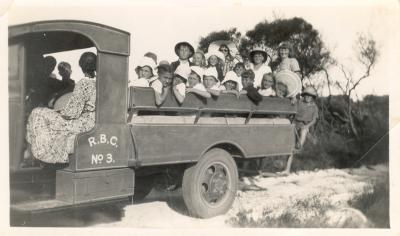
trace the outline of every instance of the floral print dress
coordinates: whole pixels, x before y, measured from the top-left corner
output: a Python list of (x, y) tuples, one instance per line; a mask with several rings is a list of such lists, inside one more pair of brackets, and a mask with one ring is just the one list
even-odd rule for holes
[(87, 78), (83, 78), (77, 83), (73, 92), (65, 107), (60, 111), (42, 107), (35, 108), (30, 115), (28, 119), (26, 141), (31, 144), (31, 150), (34, 157), (39, 160), (49, 163), (69, 163), (68, 155), (73, 152), (75, 138), (77, 134), (91, 130), (95, 124), (95, 114), (96, 86), (95, 79)]

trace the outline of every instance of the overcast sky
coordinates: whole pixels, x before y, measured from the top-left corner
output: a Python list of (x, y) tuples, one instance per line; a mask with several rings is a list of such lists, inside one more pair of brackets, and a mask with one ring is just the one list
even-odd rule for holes
[[(380, 57), (371, 77), (366, 80), (360, 87), (359, 91), (360, 95), (371, 94), (389, 94), (389, 78), (398, 77), (399, 59), (398, 37), (399, 14), (398, 5), (391, 5), (386, 1), (377, 2), (368, 1), (362, 5), (360, 1), (355, 1), (350, 5), (343, 6), (343, 1), (330, 1), (324, 4), (316, 5), (315, 1), (307, 1), (301, 6), (296, 6), (287, 2), (279, 2), (279, 5), (263, 1), (254, 1), (250, 4), (239, 1), (213, 1), (209, 4), (190, 4), (179, 1), (161, 5), (160, 1), (149, 1), (145, 4), (122, 2), (109, 7), (103, 0), (95, 4), (91, 1), (86, 1), (79, 7), (77, 1), (40, 1), (41, 6), (25, 1), (15, 0), (8, 12), (8, 24), (13, 25), (32, 21), (62, 19), (86, 20), (104, 24), (125, 30), (131, 33), (130, 78), (133, 74), (135, 62), (147, 51), (153, 51), (158, 55), (158, 59), (172, 61), (177, 59), (173, 49), (177, 41), (189, 41), (197, 48), (199, 38), (213, 31), (235, 27), (244, 34), (258, 23), (264, 20), (273, 20), (275, 15), (284, 18), (301, 17), (313, 25), (321, 34), (324, 41), (337, 59), (349, 66), (356, 68), (351, 59), (354, 59), (353, 46), (358, 32), (370, 33), (376, 40), (380, 51)], [(339, 78), (340, 74), (334, 73)]]

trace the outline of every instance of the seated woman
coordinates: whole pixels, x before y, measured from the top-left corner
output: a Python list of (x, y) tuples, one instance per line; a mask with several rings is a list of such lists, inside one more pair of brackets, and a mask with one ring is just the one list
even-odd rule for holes
[(96, 62), (97, 58), (95, 54), (91, 52), (85, 52), (80, 56), (79, 64), (85, 76), (76, 85), (70, 97), (63, 108), (60, 111), (42, 107), (35, 108), (28, 118), (26, 139), (30, 146), (30, 150), (34, 158), (47, 163), (69, 163), (68, 154), (73, 152), (75, 138), (77, 134), (91, 130), (95, 124), (96, 80), (95, 82), (96, 72)]

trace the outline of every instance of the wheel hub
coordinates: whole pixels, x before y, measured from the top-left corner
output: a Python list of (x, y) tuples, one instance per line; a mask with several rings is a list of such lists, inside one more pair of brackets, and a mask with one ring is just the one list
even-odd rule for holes
[(205, 200), (209, 203), (214, 204), (224, 197), (227, 191), (228, 187), (228, 179), (225, 168), (220, 164), (213, 164), (206, 170), (204, 179), (202, 182), (202, 195)]

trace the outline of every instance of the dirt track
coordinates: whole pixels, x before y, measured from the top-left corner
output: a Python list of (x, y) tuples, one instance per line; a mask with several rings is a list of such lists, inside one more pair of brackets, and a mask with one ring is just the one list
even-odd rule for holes
[(102, 227), (139, 227), (176, 228), (209, 227), (209, 228), (234, 227), (232, 222), (238, 219), (238, 212), (245, 213), (246, 220), (263, 221), (262, 217), (276, 218), (281, 215), (289, 212), (301, 221), (305, 221), (311, 217), (318, 217), (321, 206), (329, 206), (330, 210), (326, 212), (326, 217), (332, 227), (340, 227), (341, 223), (350, 217), (355, 221), (358, 227), (368, 227), (370, 223), (361, 212), (348, 207), (347, 202), (362, 194), (372, 190), (374, 184), (385, 179), (389, 167), (380, 165), (370, 168), (363, 167), (359, 169), (347, 170), (340, 170), (334, 169), (309, 172), (301, 172), (285, 177), (263, 178), (259, 177), (253, 178), (245, 178), (241, 183), (239, 192), (233, 207), (226, 215), (204, 220), (192, 218), (188, 216), (179, 191), (164, 193), (153, 191), (143, 202), (123, 207), (124, 213), (120, 220), (111, 223), (95, 225)]
[[(180, 189), (173, 192), (161, 192), (153, 190), (142, 202), (130, 204), (126, 201), (108, 205), (82, 209), (74, 209), (57, 212), (34, 215), (27, 220), (19, 219), (15, 226), (57, 226), (78, 227), (82, 226), (107, 227), (179, 228), (215, 228), (249, 226), (254, 227), (272, 227), (265, 223), (289, 216), (297, 221), (295, 227), (309, 227), (306, 223), (323, 218), (325, 227), (340, 227), (349, 219), (353, 220), (352, 227), (368, 227), (372, 226), (371, 222), (359, 211), (348, 206), (348, 201), (354, 199), (358, 196), (372, 191), (374, 184), (386, 184), (388, 173), (388, 166), (381, 165), (370, 168), (363, 167), (351, 170), (341, 170), (335, 169), (295, 173), (286, 177), (252, 178), (244, 178), (240, 183), (236, 199), (231, 209), (227, 214), (209, 219), (196, 219), (189, 216), (182, 199)], [(275, 227), (282, 227), (280, 224)], [(288, 219), (284, 218), (284, 223)]]

